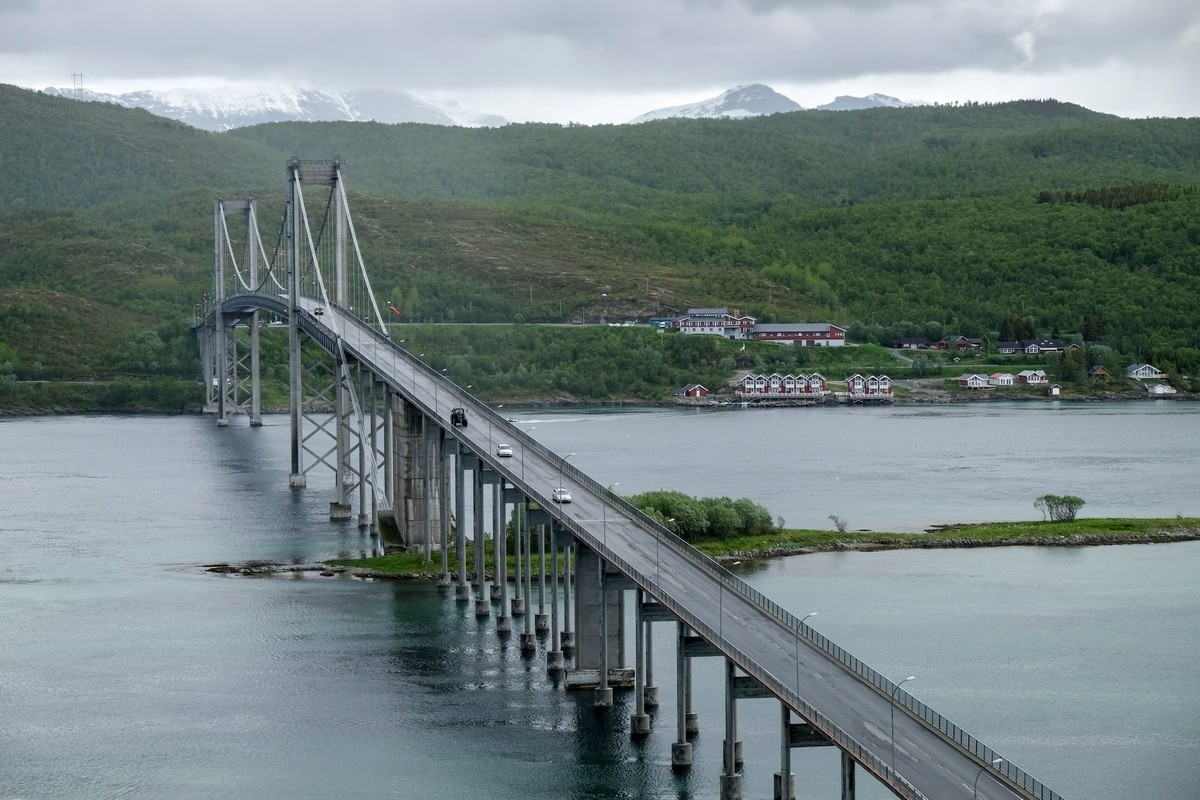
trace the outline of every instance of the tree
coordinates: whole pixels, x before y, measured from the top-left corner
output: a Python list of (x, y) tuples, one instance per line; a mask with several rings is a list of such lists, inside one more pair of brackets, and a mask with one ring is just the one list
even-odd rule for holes
[(1044, 520), (1048, 516), (1051, 521), (1073, 521), (1079, 509), (1085, 504), (1084, 500), (1076, 496), (1060, 496), (1048, 494), (1037, 498), (1034, 504), (1037, 509), (1042, 511)]

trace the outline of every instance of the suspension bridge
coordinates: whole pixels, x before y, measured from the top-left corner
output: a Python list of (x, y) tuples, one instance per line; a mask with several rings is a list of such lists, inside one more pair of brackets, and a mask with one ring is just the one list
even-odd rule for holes
[[(790, 754), (795, 747), (835, 747), (841, 755), (841, 800), (854, 800), (858, 773), (870, 774), (899, 798), (1031, 798), (1059, 800), (1059, 795), (903, 689), (758, 592), (480, 402), (438, 370), (393, 341), (372, 290), (352, 219), (339, 161), (292, 161), (288, 165), (287, 203), (274, 241), (261, 238), (254, 199), (214, 203), (214, 283), (195, 324), (203, 363), (208, 409), (224, 427), (236, 413), (261, 426), (261, 329), (273, 323), (287, 328), (292, 488), (304, 488), (313, 474), (333, 475), (330, 518), (356, 519), (382, 551), (385, 528), (398, 546), (422, 553), (431, 564), (440, 563), (439, 583), (483, 618), (495, 617), (497, 636), (519, 635), (522, 650), (534, 658), (544, 632), (546, 669), (566, 674), (566, 686), (594, 693), (596, 707), (611, 707), (614, 689), (634, 692), (629, 735), (642, 738), (651, 730), (648, 709), (661, 703), (653, 678), (654, 625), (667, 623), (676, 653), (674, 770), (690, 770), (698, 721), (691, 706), (693, 658), (722, 658), (724, 665), (725, 727), (719, 793), (723, 800), (742, 797), (743, 783), (737, 704), (763, 698), (779, 703), (780, 760), (773, 796), (786, 800), (796, 797)], [(490, 517), (495, 568), (490, 579), (485, 568), (485, 520)], [(627, 619), (625, 592), (633, 592), (633, 620)], [(559, 487), (573, 495), (570, 503), (554, 502)], [(511, 454), (497, 455), (498, 443), (511, 444)], [(468, 543), (476, 561), (468, 571)]]

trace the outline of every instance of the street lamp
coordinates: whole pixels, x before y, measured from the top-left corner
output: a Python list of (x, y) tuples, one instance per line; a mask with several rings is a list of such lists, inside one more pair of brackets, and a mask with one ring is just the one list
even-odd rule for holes
[(563, 488), (563, 466), (567, 459), (575, 455), (575, 452), (571, 452), (561, 457), (559, 465), (559, 475), (558, 488)]
[(891, 767), (894, 774), (895, 770), (895, 749), (894, 726), (894, 720), (895, 698), (900, 688), (904, 683), (915, 679), (917, 676), (908, 676), (895, 686), (891, 694), (890, 710), (891, 716)]
[[(602, 498), (602, 523), (603, 541), (607, 545), (606, 526), (607, 497)], [(606, 492), (611, 493), (613, 488), (621, 484), (617, 482), (608, 486)]]
[[(978, 796), (977, 790), (979, 778), (988, 765), (984, 765), (979, 770), (974, 781), (973, 792), (973, 797), (977, 800)], [(1002, 758), (995, 758), (990, 763), (991, 766), (997, 766), (1004, 761)]]
[(800, 620), (800, 626), (802, 626), (806, 620), (810, 618), (818, 615), (818, 611), (814, 611), (809, 613)]

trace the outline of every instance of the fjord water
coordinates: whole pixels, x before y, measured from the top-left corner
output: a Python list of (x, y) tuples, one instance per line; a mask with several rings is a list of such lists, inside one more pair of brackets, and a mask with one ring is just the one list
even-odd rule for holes
[[(287, 418), (268, 418), (263, 428), (216, 428), (211, 418), (78, 417), (7, 420), (0, 429), (0, 798), (324, 798), (332, 795), (396, 797), (716, 797), (723, 728), (720, 667), (713, 658), (698, 662), (696, 699), (702, 726), (690, 775), (670, 774), (674, 669), (670, 626), (655, 625), (655, 678), (664, 701), (647, 742), (630, 742), (628, 692), (607, 715), (594, 711), (589, 693), (566, 692), (545, 675), (543, 653), (529, 660), (466, 605), (431, 586), (318, 577), (241, 578), (207, 573), (199, 565), (260, 559), (302, 563), (370, 546), (355, 525), (327, 520), (328, 486), (315, 474), (306, 490), (288, 489)], [(906, 688), (1069, 799), (1195, 798), (1200, 781), (1200, 714), (1195, 665), (1200, 654), (1200, 542), (1165, 545), (818, 554), (738, 567), (752, 584), (810, 623), (888, 675), (918, 675)], [(738, 412), (514, 413), (532, 434), (623, 494), (662, 486), (700, 495), (750, 496), (795, 526), (828, 527), (827, 514), (840, 513), (854, 527), (914, 530), (934, 522), (1033, 517), (1032, 498), (1048, 491), (1087, 498), (1084, 515), (1197, 515), (1200, 410), (1185, 404), (1136, 403), (1101, 407), (961, 407)], [(778, 704), (760, 699), (739, 704), (739, 730), (746, 756), (745, 797), (769, 797), (778, 759)], [(837, 759), (826, 749), (796, 751), (794, 766), (800, 798), (837, 797)], [(889, 797), (875, 782), (860, 776), (859, 798)]]

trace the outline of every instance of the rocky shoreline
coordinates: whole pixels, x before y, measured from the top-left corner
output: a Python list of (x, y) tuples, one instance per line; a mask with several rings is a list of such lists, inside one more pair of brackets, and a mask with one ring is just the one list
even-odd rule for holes
[[(839, 541), (829, 545), (794, 547), (781, 546), (751, 551), (732, 551), (713, 557), (718, 563), (726, 564), (810, 554), (821, 552), (869, 552), (906, 549), (959, 549), (1019, 546), (1050, 547), (1083, 547), (1117, 545), (1159, 544), (1200, 540), (1200, 528), (1181, 527), (1148, 534), (1091, 534), (1081, 533), (1058, 536), (1025, 536), (999, 540), (960, 539), (897, 541)], [(436, 572), (388, 573), (361, 567), (320, 564), (286, 564), (264, 561), (252, 561), (241, 564), (222, 563), (202, 565), (201, 569), (214, 574), (250, 577), (268, 577), (311, 573), (323, 577), (337, 577), (364, 580), (384, 580), (414, 582), (433, 582), (439, 578)]]

